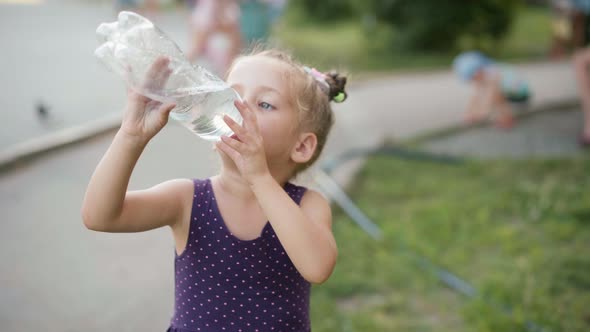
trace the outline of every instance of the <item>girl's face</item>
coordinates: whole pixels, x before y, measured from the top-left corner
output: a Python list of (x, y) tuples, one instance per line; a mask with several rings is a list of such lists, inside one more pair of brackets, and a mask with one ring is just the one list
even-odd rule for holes
[(289, 87), (289, 65), (275, 59), (263, 56), (251, 56), (240, 59), (234, 66), (228, 76), (227, 81), (249, 105), (256, 114), (258, 123), (264, 142), (264, 147), (269, 167), (284, 167), (290, 160), (291, 151), (298, 138), (299, 116), (292, 100)]

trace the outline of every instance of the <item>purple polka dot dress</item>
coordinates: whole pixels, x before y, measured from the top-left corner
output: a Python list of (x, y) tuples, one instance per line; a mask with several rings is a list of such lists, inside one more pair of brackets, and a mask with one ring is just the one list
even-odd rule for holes
[[(220, 214), (213, 192), (210, 179), (194, 181), (195, 188), (187, 246), (183, 252), (175, 257), (175, 309), (168, 332), (229, 331), (310, 331), (309, 308), (310, 284), (298, 272), (285, 251), (269, 222), (264, 226), (261, 236), (252, 240), (240, 240), (229, 231)], [(306, 188), (287, 183), (284, 189), (298, 205)]]

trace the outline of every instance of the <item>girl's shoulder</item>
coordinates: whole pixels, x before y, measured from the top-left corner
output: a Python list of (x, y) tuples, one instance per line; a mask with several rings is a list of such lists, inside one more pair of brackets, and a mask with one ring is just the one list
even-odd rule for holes
[(302, 178), (294, 181), (290, 181), (285, 184), (284, 189), (289, 195), (292, 198), (301, 205), (305, 203), (306, 204), (310, 202), (317, 202), (324, 203), (329, 202), (325, 197), (325, 195), (316, 190), (317, 188), (315, 184), (311, 180), (307, 178)]
[(200, 193), (204, 194), (211, 195), (212, 187), (211, 189), (212, 183), (212, 178), (194, 178), (190, 179), (181, 179), (184, 183), (183, 186), (185, 191), (190, 191), (191, 195), (190, 196), (191, 198)]
[(171, 196), (171, 198), (179, 200), (184, 203), (183, 205), (191, 203), (195, 186), (195, 180), (186, 178), (178, 178), (164, 182), (160, 185), (168, 188), (160, 193), (167, 196)]
[(301, 197), (301, 204), (310, 204), (317, 205), (317, 204), (329, 206), (329, 201), (323, 194), (318, 191), (311, 189), (306, 188), (304, 187), (300, 187), (303, 189)]
[(177, 232), (180, 232), (181, 238), (187, 232), (190, 219), (190, 215), (192, 210), (193, 200), (198, 189), (198, 184), (203, 182), (206, 180), (198, 179), (179, 178), (179, 179), (170, 180), (166, 182), (170, 189), (167, 193), (171, 196), (170, 198), (177, 200), (180, 204), (180, 217), (172, 228)]
[(306, 215), (313, 220), (320, 223), (331, 227), (332, 221), (332, 214), (329, 200), (317, 191), (311, 189), (307, 189), (304, 193), (300, 203), (300, 206), (305, 215)]
[(154, 186), (148, 190), (143, 190), (141, 191), (148, 192), (155, 197), (168, 198), (177, 198), (182, 196), (186, 194), (187, 192), (192, 191), (193, 185), (193, 180), (189, 179), (180, 178), (176, 179), (173, 179), (162, 182)]
[(167, 185), (168, 186), (173, 190), (179, 192), (187, 191), (193, 188), (195, 180), (194, 179), (182, 178), (179, 178), (175, 179), (169, 180), (163, 183)]

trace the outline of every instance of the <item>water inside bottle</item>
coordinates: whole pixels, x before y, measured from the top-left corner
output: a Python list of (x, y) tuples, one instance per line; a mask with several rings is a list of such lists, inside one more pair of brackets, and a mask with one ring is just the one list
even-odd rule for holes
[(231, 88), (226, 86), (221, 90), (214, 90), (204, 91), (194, 95), (191, 95), (190, 102), (182, 105), (182, 101), (170, 114), (170, 117), (179, 122), (198, 136), (206, 140), (213, 141), (219, 141), (221, 136), (230, 136), (234, 133), (227, 125), (223, 119), (225, 113), (241, 125), (242, 120), (241, 116), (234, 104), (234, 100), (241, 100), (236, 91)]
[[(201, 138), (212, 141), (218, 141), (222, 135), (230, 136), (234, 133), (224, 122), (223, 117), (225, 113), (241, 125), (242, 119), (234, 104), (234, 100), (241, 100), (239, 95), (225, 82), (202, 67), (189, 63), (177, 45), (147, 19), (137, 14), (123, 11), (119, 14), (116, 22), (101, 24), (97, 29), (97, 35), (101, 44), (94, 53), (107, 67), (124, 78), (130, 87), (139, 93), (159, 102), (166, 103), (173, 102), (177, 105), (170, 116)], [(171, 74), (165, 81), (159, 80), (157, 76), (147, 77), (151, 67), (162, 55), (170, 60), (168, 68), (172, 70)]]

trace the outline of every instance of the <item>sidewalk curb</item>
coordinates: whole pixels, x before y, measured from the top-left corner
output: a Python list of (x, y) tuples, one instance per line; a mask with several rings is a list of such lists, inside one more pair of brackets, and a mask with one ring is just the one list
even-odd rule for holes
[(4, 150), (0, 151), (0, 173), (14, 167), (20, 163), (28, 161), (50, 152), (64, 147), (82, 142), (116, 129), (120, 126), (122, 114), (115, 113), (98, 120), (88, 123), (64, 129), (60, 131), (32, 139), (12, 146)]
[[(486, 127), (491, 124), (486, 121), (477, 123), (471, 124), (460, 123), (442, 128), (421, 133), (400, 141), (394, 142), (396, 144), (406, 146), (413, 146), (421, 144), (427, 141), (445, 137), (459, 133), (475, 129)], [(565, 98), (560, 100), (550, 101), (539, 105), (535, 105), (524, 111), (515, 114), (515, 119), (521, 119), (541, 113), (551, 111), (557, 111), (580, 107), (580, 103), (578, 98), (573, 97), (571, 98)], [(512, 130), (517, 130), (517, 127)]]
[[(65, 129), (55, 133), (29, 140), (11, 147), (0, 152), (0, 173), (10, 169), (21, 163), (26, 162), (52, 151), (82, 142), (117, 129), (120, 124), (122, 115), (117, 113), (89, 123)], [(485, 126), (486, 123), (471, 125), (459, 124), (416, 135), (399, 143), (406, 145), (410, 145), (419, 144), (425, 141), (450, 135), (459, 132)], [(579, 101), (575, 97), (561, 100), (548, 102), (544, 104), (532, 107), (528, 110), (517, 115), (517, 119), (528, 116), (541, 112), (575, 107), (579, 105)]]

